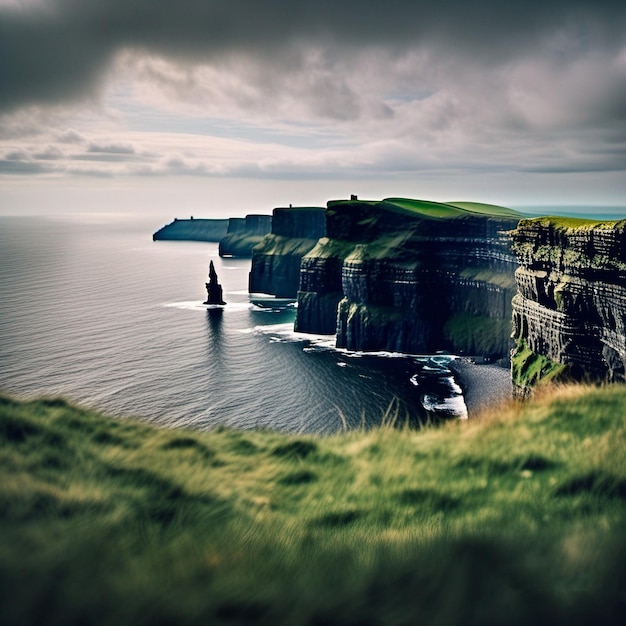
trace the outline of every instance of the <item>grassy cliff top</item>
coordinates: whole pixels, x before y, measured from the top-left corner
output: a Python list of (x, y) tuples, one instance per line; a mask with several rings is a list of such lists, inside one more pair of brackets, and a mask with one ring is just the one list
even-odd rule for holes
[(616, 227), (626, 227), (626, 220), (622, 219), (612, 220), (597, 220), (593, 219), (564, 216), (546, 216), (542, 217), (528, 218), (521, 221), (519, 225), (521, 227), (528, 225), (537, 224), (547, 227), (551, 227), (555, 229), (570, 232), (575, 230), (612, 229)]
[(462, 624), (619, 623), (625, 585), (626, 527), (626, 388), (567, 387), (526, 405), (509, 405), (473, 421), (414, 431), (389, 427), (390, 414), (380, 429), (321, 437), (220, 429), (206, 433), (155, 428), (136, 421), (116, 420), (54, 399), (26, 402), (0, 397), (0, 620), (4, 626), (35, 624), (342, 624), (401, 625), (419, 623)]
[(491, 204), (473, 202), (459, 201), (460, 202), (455, 201), (453, 202), (447, 202), (448, 205), (463, 209), (473, 213), (481, 214), (490, 216), (518, 218), (522, 217), (522, 214), (514, 210), (509, 208)]
[(392, 197), (381, 201), (341, 200), (328, 202), (329, 207), (340, 204), (348, 204), (352, 202), (377, 206), (382, 209), (430, 219), (451, 219), (476, 215), (489, 217), (519, 218), (523, 215), (509, 208), (487, 204), (471, 202), (457, 202), (443, 203), (425, 200)]

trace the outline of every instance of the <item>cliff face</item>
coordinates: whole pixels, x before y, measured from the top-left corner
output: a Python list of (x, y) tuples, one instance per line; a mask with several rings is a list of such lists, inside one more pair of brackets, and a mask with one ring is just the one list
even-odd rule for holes
[(521, 265), (516, 272), (517, 294), (513, 301), (513, 334), (517, 344), (512, 356), (512, 375), (514, 384), (521, 393), (542, 380), (558, 377), (580, 380), (584, 379), (614, 381), (625, 381), (626, 352), (626, 221), (604, 222), (558, 218), (540, 218), (532, 220), (522, 220), (513, 234), (513, 249)]
[(267, 293), (282, 297), (297, 297), (301, 259), (316, 245), (318, 238), (325, 236), (325, 209), (318, 207), (290, 207), (274, 209), (272, 219), (272, 232), (264, 237), (261, 244), (256, 246), (252, 254), (252, 264), (249, 276), (249, 291), (253, 293)]
[(510, 339), (511, 299), (514, 294), (514, 271), (516, 266), (505, 231), (516, 227), (518, 215), (507, 209), (474, 204), (453, 205), (401, 199), (388, 199), (381, 202), (342, 201), (329, 203), (327, 211), (327, 234), (302, 261), (296, 327), (298, 331), (324, 334), (337, 333), (337, 346), (355, 350), (385, 350), (425, 354), (441, 349), (496, 357), (508, 356)]
[(252, 255), (252, 249), (263, 240), (264, 236), (271, 231), (272, 217), (268, 215), (248, 215), (244, 218), (230, 218), (227, 233), (221, 240), (219, 246), (219, 256), (226, 256), (249, 257)]
[(177, 240), (218, 242), (226, 235), (229, 223), (229, 219), (195, 219), (177, 219), (157, 231), (153, 235), (153, 240)]

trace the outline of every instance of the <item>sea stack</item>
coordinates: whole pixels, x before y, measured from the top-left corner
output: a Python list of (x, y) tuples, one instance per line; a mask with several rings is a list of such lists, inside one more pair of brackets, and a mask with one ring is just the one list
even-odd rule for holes
[(213, 261), (210, 261), (209, 272), (209, 282), (205, 284), (207, 291), (207, 300), (203, 303), (209, 305), (223, 305), (227, 304), (223, 300), (223, 295), (222, 286), (218, 283), (218, 279), (214, 267)]

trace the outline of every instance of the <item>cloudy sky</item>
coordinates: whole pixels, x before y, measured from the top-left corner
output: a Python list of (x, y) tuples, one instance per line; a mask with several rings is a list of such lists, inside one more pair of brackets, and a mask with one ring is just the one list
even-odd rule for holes
[(395, 195), (442, 200), (468, 199), (512, 206), (558, 204), (626, 205), (626, 3), (597, 0), (439, 0), (0, 0), (0, 214), (59, 212), (150, 212), (161, 215), (236, 215), (286, 204), (317, 204), (353, 193), (373, 198)]

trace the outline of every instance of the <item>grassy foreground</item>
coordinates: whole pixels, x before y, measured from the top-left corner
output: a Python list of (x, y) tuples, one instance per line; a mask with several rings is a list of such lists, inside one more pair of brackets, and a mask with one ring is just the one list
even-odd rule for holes
[(413, 431), (389, 428), (324, 437), (289, 436), (271, 432), (219, 430), (208, 433), (153, 428), (139, 422), (116, 420), (52, 399), (24, 403), (0, 396), (0, 625), (21, 624), (362, 624), (619, 624), (626, 605), (626, 388), (565, 387), (525, 405), (507, 406), (475, 421)]

